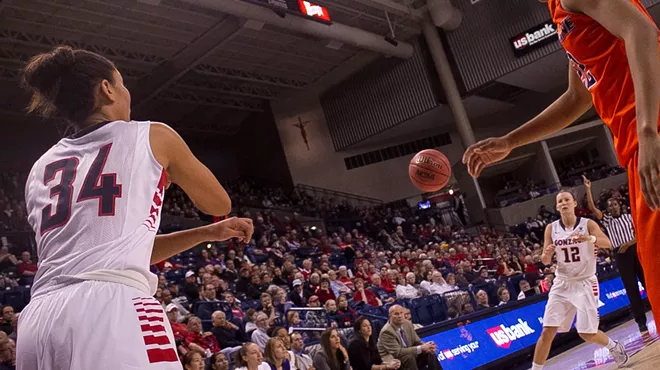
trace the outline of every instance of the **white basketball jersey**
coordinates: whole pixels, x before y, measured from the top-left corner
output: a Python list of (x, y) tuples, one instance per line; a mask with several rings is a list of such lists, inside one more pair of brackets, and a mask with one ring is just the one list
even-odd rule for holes
[(153, 156), (149, 139), (150, 122), (134, 122), (115, 121), (97, 124), (60, 141), (46, 152), (33, 166), (26, 184), (26, 200), (29, 222), (36, 234), (38, 267), (31, 294), (36, 296), (79, 280), (76, 276), (102, 270), (127, 271), (145, 281), (153, 291), (157, 283), (157, 277), (149, 271), (150, 259), (156, 234), (160, 221), (160, 212), (167, 180), (166, 172)]
[(558, 265), (556, 272), (556, 276), (570, 279), (588, 278), (596, 275), (596, 247), (591, 242), (579, 242), (570, 235), (577, 231), (581, 234), (588, 235), (588, 219), (584, 218), (578, 217), (574, 228), (567, 229), (561, 220), (552, 222), (552, 239), (553, 243), (556, 247), (556, 256)]

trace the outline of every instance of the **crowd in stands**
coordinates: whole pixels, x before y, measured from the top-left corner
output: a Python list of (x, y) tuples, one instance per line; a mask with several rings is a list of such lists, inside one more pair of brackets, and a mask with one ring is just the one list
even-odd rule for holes
[[(358, 364), (380, 364), (381, 369), (410, 368), (411, 358), (384, 357), (392, 347), (380, 330), (387, 325), (416, 327), (456, 319), (550, 291), (554, 277), (555, 266), (544, 266), (540, 259), (544, 226), (558, 217), (553, 210), (540, 208), (538, 216), (504, 234), (488, 227), (465, 228), (461, 222), (449, 223), (439, 209), (419, 210), (403, 204), (377, 207), (354, 207), (345, 202), (315, 198), (298, 191), (261, 187), (251, 182), (236, 182), (227, 187), (240, 215), (253, 218), (255, 225), (254, 239), (248, 244), (229, 242), (204, 245), (151, 267), (160, 279), (156, 299), (161, 302), (172, 327), (180, 356), (187, 369), (243, 367), (252, 370), (265, 360), (273, 368), (318, 369), (344, 369), (350, 362), (354, 369), (369, 368)], [(0, 252), (0, 264), (3, 313), (0, 330), (8, 335), (6, 340), (0, 334), (0, 363), (12, 363), (10, 352), (2, 349), (14, 346), (18, 313), (29, 298), (29, 286), (37, 267), (29, 251), (4, 244)], [(1, 220), (3, 229), (25, 230), (21, 175), (5, 174), (0, 177), (0, 206), (4, 211)], [(190, 218), (202, 217), (182, 191), (173, 185), (167, 192), (163, 213)], [(297, 219), (297, 214), (321, 216), (332, 227), (328, 230), (304, 227)], [(623, 188), (602, 193), (596, 201), (601, 203), (612, 197), (627, 198), (627, 189)], [(599, 256), (599, 271), (609, 271), (609, 256), (603, 251)], [(292, 216), (278, 217), (268, 206), (290, 209)], [(434, 353), (435, 349), (426, 346), (420, 353)], [(259, 212), (241, 207), (264, 208)], [(416, 342), (411, 333), (410, 345)], [(346, 221), (333, 223), (333, 218)], [(414, 361), (425, 361), (423, 356)]]
[(525, 183), (512, 179), (506, 182), (505, 186), (497, 193), (493, 202), (493, 206), (497, 208), (502, 208), (550, 194), (554, 194), (559, 190), (560, 186), (565, 186), (570, 187), (582, 185), (582, 176), (586, 176), (593, 181), (595, 181), (625, 172), (625, 169), (617, 165), (613, 166), (609, 166), (596, 161), (586, 163), (579, 161), (561, 162), (564, 164), (558, 166), (557, 172), (559, 173), (560, 184), (552, 184), (548, 185), (543, 181), (533, 181), (529, 178)]

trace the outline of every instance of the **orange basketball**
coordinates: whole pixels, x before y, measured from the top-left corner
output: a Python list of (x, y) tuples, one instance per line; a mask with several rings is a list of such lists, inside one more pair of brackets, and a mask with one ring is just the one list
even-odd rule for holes
[(415, 155), (410, 162), (409, 167), (409, 176), (414, 186), (424, 192), (434, 192), (442, 189), (448, 184), (451, 174), (451, 166), (447, 157), (442, 153), (436, 150), (428, 149), (420, 152)]

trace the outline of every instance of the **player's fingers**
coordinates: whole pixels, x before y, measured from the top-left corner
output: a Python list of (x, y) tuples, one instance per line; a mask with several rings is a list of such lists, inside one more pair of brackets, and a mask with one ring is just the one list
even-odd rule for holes
[(474, 155), (468, 164), (468, 171), (471, 176), (475, 177), (476, 175), (476, 170), (478, 166), (482, 161), (481, 157), (478, 155)]
[(650, 193), (652, 189), (652, 185), (649, 177), (646, 170), (640, 170), (639, 172), (640, 180), (640, 184), (643, 196), (647, 204), (652, 210), (656, 210), (656, 205), (653, 198), (652, 198)]
[(654, 199), (654, 201), (656, 208), (660, 208), (660, 174), (659, 170), (657, 166), (653, 166), (650, 172), (650, 181), (652, 188), (651, 194)]
[(477, 153), (484, 144), (484, 141), (480, 141), (468, 147), (466, 151), (463, 156), (463, 163), (465, 164), (469, 163), (469, 162), (473, 156)]
[(481, 159), (477, 166), (475, 170), (475, 177), (478, 178), (483, 170), (484, 170), (487, 166), (486, 162)]
[(467, 148), (463, 156), (462, 160), (464, 164), (467, 164), (469, 162), (470, 158), (474, 153), (475, 149), (479, 144), (480, 143), (475, 143)]

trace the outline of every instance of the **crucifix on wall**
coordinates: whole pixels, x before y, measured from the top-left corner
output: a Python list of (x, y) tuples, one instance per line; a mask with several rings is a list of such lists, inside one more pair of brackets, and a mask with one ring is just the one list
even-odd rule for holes
[(310, 121), (302, 121), (302, 117), (299, 117), (299, 123), (293, 124), (293, 126), (299, 128), (301, 136), (309, 152), (310, 149), (307, 136), (306, 125), (310, 123)]

